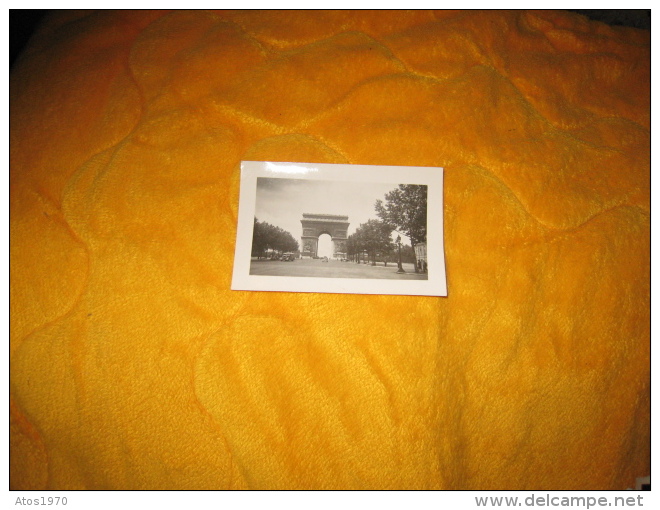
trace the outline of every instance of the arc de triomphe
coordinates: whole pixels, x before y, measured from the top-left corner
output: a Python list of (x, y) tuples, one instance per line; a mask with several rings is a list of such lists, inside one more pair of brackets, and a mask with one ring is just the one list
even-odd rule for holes
[(331, 236), (333, 249), (333, 258), (346, 258), (346, 249), (347, 233), (349, 225), (348, 216), (324, 214), (317, 214), (303, 213), (302, 226), (302, 257), (315, 257), (318, 253), (318, 243), (319, 237), (323, 234), (327, 234)]

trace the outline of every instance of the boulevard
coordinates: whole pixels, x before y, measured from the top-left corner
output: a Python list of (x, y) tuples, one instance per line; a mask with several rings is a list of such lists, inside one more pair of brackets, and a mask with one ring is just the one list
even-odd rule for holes
[(253, 258), (250, 267), (250, 275), (301, 277), (335, 278), (378, 279), (403, 280), (428, 280), (428, 273), (415, 273), (413, 263), (402, 263), (405, 273), (397, 274), (398, 267), (396, 262), (388, 263), (386, 268), (381, 261), (375, 266), (368, 264), (334, 260), (324, 262), (320, 259), (296, 259), (292, 261), (260, 260)]

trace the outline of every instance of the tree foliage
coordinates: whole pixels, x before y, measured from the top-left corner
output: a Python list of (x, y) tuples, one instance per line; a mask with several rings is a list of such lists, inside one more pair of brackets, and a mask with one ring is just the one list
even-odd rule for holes
[(295, 238), (288, 232), (278, 227), (265, 222), (260, 222), (255, 216), (254, 220), (252, 250), (252, 256), (263, 257), (269, 249), (280, 253), (287, 252), (295, 252), (299, 251), (299, 245)]
[(359, 258), (360, 253), (366, 251), (372, 264), (374, 265), (379, 254), (383, 260), (387, 261), (389, 254), (394, 248), (391, 238), (392, 227), (381, 220), (371, 219), (357, 228), (355, 233), (349, 236), (347, 243), (347, 249), (350, 258)]
[(399, 187), (385, 194), (385, 202), (377, 200), (375, 206), (378, 217), (385, 223), (392, 225), (393, 229), (405, 235), (410, 239), (412, 246), (422, 242), (426, 242), (427, 230), (427, 193), (428, 187), (425, 185), (399, 184)]

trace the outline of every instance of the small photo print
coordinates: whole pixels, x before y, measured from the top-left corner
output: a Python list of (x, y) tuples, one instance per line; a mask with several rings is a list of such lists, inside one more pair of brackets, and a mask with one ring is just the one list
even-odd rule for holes
[(411, 167), (243, 161), (241, 165), (241, 183), (238, 224), (232, 290), (447, 296), (443, 238), (443, 169), (438, 167)]

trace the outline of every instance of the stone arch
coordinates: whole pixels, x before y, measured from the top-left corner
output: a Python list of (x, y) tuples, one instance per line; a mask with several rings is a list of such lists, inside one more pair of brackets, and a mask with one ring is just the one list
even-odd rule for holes
[(331, 237), (333, 249), (333, 258), (337, 259), (346, 258), (346, 245), (348, 228), (350, 224), (348, 221), (348, 216), (338, 215), (303, 213), (303, 219), (301, 219), (302, 229), (301, 243), (302, 247), (302, 257), (314, 257), (318, 256), (318, 243), (319, 237), (323, 234), (327, 234)]

